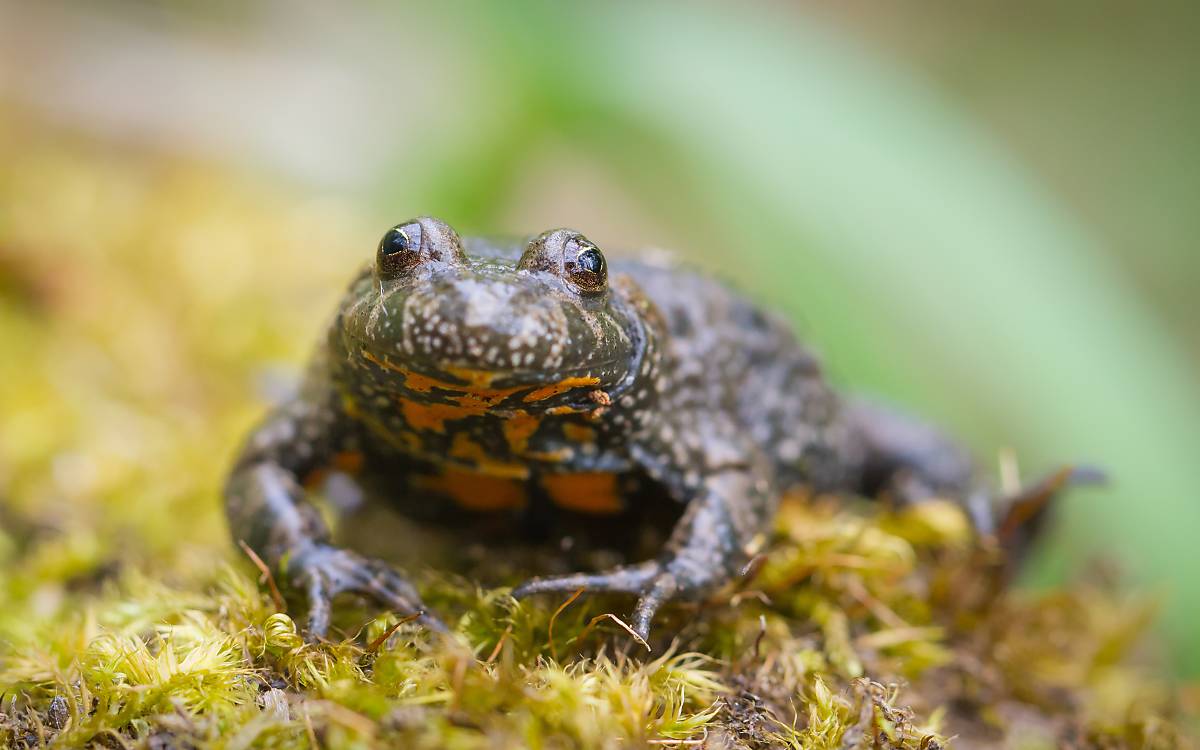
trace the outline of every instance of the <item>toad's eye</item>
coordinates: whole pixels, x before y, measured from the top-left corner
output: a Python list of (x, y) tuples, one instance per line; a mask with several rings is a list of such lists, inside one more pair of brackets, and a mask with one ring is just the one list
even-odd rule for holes
[(553, 274), (564, 281), (577, 292), (584, 295), (601, 295), (607, 290), (608, 280), (607, 262), (599, 248), (580, 233), (570, 229), (561, 228), (547, 231), (530, 240), (518, 264), (518, 269)]
[(604, 292), (607, 286), (607, 263), (601, 251), (592, 242), (578, 235), (564, 242), (563, 267), (568, 280), (582, 291), (590, 293)]
[(387, 231), (380, 241), (377, 253), (377, 270), (380, 277), (386, 279), (398, 278), (419, 265), (427, 263), (462, 265), (467, 261), (459, 237), (448, 224), (432, 217), (420, 217), (397, 225)]
[(399, 273), (412, 267), (420, 261), (422, 254), (421, 250), (423, 229), (419, 222), (412, 221), (394, 227), (388, 230), (380, 241), (377, 260), (380, 271), (389, 274)]

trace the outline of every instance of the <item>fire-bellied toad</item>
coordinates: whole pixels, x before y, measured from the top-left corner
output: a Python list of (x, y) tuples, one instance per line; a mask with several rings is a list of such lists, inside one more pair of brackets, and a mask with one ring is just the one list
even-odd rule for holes
[[(564, 229), (545, 232), (523, 245), (466, 240), (438, 219), (421, 218), (393, 227), (381, 240), (374, 263), (355, 279), (296, 397), (276, 408), (248, 439), (226, 488), (226, 503), (232, 531), (309, 600), (309, 634), (321, 637), (329, 626), (332, 597), (346, 590), (365, 594), (401, 614), (424, 610), (415, 588), (388, 565), (332, 545), (326, 525), (306, 497), (306, 484), (321, 471), (338, 466), (388, 489), (388, 497), (418, 517), (458, 518), (466, 514), (502, 514), (536, 524), (549, 513), (633, 516), (646, 490), (674, 499), (683, 510), (657, 558), (607, 571), (529, 580), (514, 591), (515, 596), (585, 590), (629, 593), (638, 597), (631, 625), (644, 639), (658, 608), (670, 600), (699, 598), (735, 577), (765, 538), (781, 494), (800, 484), (816, 492), (854, 493), (911, 502), (934, 496), (962, 497), (981, 531), (992, 531), (991, 496), (981, 490), (966, 454), (933, 430), (889, 411), (841, 398), (825, 383), (818, 363), (784, 324), (704, 275), (649, 260), (608, 263), (599, 249), (579, 233)], [(1029, 495), (1036, 511), (1055, 485)], [(440, 629), (437, 618), (425, 612), (423, 622)]]

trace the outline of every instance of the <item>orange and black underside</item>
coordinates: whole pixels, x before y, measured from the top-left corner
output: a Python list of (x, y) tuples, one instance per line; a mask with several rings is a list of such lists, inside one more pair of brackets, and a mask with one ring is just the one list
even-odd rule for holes
[(414, 489), (447, 498), (464, 510), (476, 512), (493, 512), (516, 511), (528, 508), (536, 496), (546, 498), (553, 506), (565, 511), (589, 515), (611, 516), (624, 512), (627, 508), (617, 474), (594, 472), (540, 475), (527, 480), (496, 476), (448, 466), (435, 474), (420, 475), (413, 478), (411, 484)]
[[(534, 495), (546, 498), (553, 506), (565, 511), (587, 515), (610, 516), (624, 512), (628, 508), (618, 475), (604, 472), (590, 472), (547, 474), (537, 476), (496, 474), (489, 466), (483, 472), (455, 466), (447, 466), (429, 471), (416, 472), (406, 480), (408, 490), (427, 497), (434, 496), (447, 499), (463, 510), (474, 512), (495, 512), (516, 511), (528, 508)], [(332, 471), (354, 476), (362, 472), (366, 460), (362, 453), (344, 452), (336, 455), (331, 465), (310, 473), (305, 479), (304, 485), (311, 489), (323, 484)]]

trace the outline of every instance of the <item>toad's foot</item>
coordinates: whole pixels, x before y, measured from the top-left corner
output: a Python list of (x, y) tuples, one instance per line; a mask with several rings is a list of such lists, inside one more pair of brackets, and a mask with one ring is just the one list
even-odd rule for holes
[(592, 574), (585, 573), (532, 579), (515, 588), (511, 594), (518, 599), (534, 595), (552, 593), (571, 593), (576, 591), (630, 593), (639, 597), (631, 619), (630, 628), (644, 641), (648, 640), (651, 623), (655, 615), (664, 604), (676, 600), (698, 600), (728, 580), (723, 570), (715, 569), (699, 560), (691, 560), (686, 554), (660, 560), (615, 568), (605, 572)]
[(1006, 553), (1006, 558), (1010, 567), (1017, 567), (1023, 562), (1046, 520), (1050, 510), (1063, 491), (1075, 487), (1100, 487), (1108, 484), (1108, 477), (1102, 469), (1087, 465), (1071, 465), (1062, 468), (1025, 487), (1002, 501), (1001, 508), (1003, 514), (992, 537)]
[(533, 579), (515, 589), (512, 596), (519, 598), (541, 593), (568, 593), (576, 590), (629, 593), (639, 597), (632, 616), (631, 628), (643, 641), (647, 639), (653, 617), (665, 603), (677, 600), (701, 600), (737, 577), (750, 557), (755, 540), (766, 528), (776, 506), (770, 483), (752, 471), (728, 469), (706, 477), (701, 493), (689, 503), (666, 545), (664, 554), (655, 560), (595, 574), (581, 574)]
[(366, 558), (350, 551), (319, 543), (294, 556), (288, 563), (288, 575), (292, 586), (306, 595), (309, 607), (307, 631), (310, 638), (317, 639), (325, 637), (330, 625), (333, 598), (342, 593), (356, 593), (372, 600), (401, 616), (418, 615), (417, 620), (435, 632), (447, 632), (446, 626), (434, 616), (427, 613), (415, 588), (393, 568), (382, 561)]

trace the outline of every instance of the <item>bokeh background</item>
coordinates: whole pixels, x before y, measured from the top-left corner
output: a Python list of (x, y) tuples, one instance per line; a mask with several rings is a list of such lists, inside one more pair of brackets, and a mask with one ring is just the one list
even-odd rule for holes
[[(97, 464), (98, 448), (64, 403), (105, 401), (96, 425), (121, 424), (127, 443), (104, 443), (130, 466), (157, 465), (158, 495), (143, 487), (137, 518), (123, 519), (119, 507), (79, 518), (95, 535), (43, 552), (35, 566), (94, 565), (121, 530), (216, 498), (226, 455), (197, 437), (185, 465), (161, 461), (152, 446), (175, 435), (233, 435), (245, 429), (262, 402), (223, 412), (214, 406), (293, 373), (353, 268), (388, 224), (418, 213), (439, 214), (463, 232), (529, 233), (560, 224), (580, 228), (604, 247), (670, 247), (789, 314), (845, 387), (879, 394), (932, 417), (968, 439), (988, 467), (1010, 450), (1027, 476), (1077, 458), (1107, 467), (1113, 486), (1070, 496), (1029, 573), (1030, 586), (1117, 567), (1128, 585), (1161, 596), (1168, 657), (1179, 674), (1200, 674), (1198, 535), (1200, 527), (1200, 51), (1195, 3), (1039, 2), (863, 4), (210, 2), (0, 0), (0, 283), (9, 385), (29, 376), (28, 362), (73, 360), (68, 383), (35, 378), (0, 401), (0, 488), (12, 517), (41, 506), (46, 523), (71, 512), (70, 498), (101, 481), (136, 483)], [(29, 290), (79, 310), (62, 319), (108, 343), (95, 350), (44, 346), (71, 331), (45, 328), (14, 301)], [(152, 205), (156, 217), (119, 253), (92, 235), (122, 230), (132, 202)], [(168, 333), (175, 321), (214, 326), (212, 339), (187, 349)], [(250, 356), (255, 364), (217, 388), (204, 373)], [(135, 294), (122, 285), (130, 265), (162, 276)], [(199, 480), (186, 506), (169, 484), (183, 468)], [(293, 340), (256, 338), (257, 320), (268, 317)], [(215, 511), (196, 521), (196, 536), (222, 534)], [(274, 218), (251, 233), (227, 230), (253, 221), (268, 206)], [(73, 450), (48, 457), (36, 451), (69, 439)], [(171, 536), (158, 551), (186, 547), (189, 539)], [(10, 584), (7, 597), (37, 597)]]

